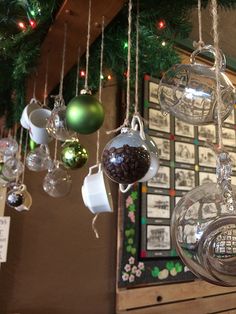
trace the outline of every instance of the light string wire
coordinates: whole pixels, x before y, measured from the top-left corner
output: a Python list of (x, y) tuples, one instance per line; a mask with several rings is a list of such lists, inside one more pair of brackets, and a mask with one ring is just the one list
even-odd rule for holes
[(126, 115), (123, 124), (117, 128), (113, 130), (108, 131), (105, 133), (109, 134), (117, 132), (123, 128), (124, 127), (128, 127), (130, 123), (129, 124), (130, 105), (130, 79), (131, 57), (131, 47), (132, 43), (131, 41), (132, 21), (132, 0), (129, 0), (128, 11), (128, 43), (127, 62), (127, 85), (126, 104)]
[(139, 75), (139, 0), (137, 0), (137, 9), (136, 26), (136, 56), (135, 60), (136, 64), (135, 83), (135, 102), (134, 113), (139, 115), (139, 97), (138, 93)]
[(16, 141), (17, 133), (18, 125), (19, 124), (15, 123), (14, 128), (14, 137), (13, 137)]
[(84, 86), (85, 90), (88, 90), (88, 76), (89, 60), (90, 52), (89, 48), (90, 44), (91, 22), (91, 0), (89, 0), (88, 18), (87, 34), (87, 38), (86, 53), (86, 67), (85, 80), (85, 84)]
[(215, 66), (216, 86), (216, 92), (217, 112), (217, 117), (218, 143), (219, 149), (222, 149), (223, 145), (222, 134), (222, 120), (221, 116), (222, 102), (221, 92), (220, 81), (220, 73), (221, 55), (219, 47), (219, 43), (218, 22), (217, 1), (218, 0), (211, 0), (212, 9), (213, 25), (214, 49), (215, 47)]
[(27, 130), (26, 134), (25, 143), (24, 158), (23, 163), (23, 167), (22, 179), (21, 181), (23, 185), (25, 177), (26, 164), (27, 152), (28, 146), (28, 142), (29, 130)]
[(203, 40), (202, 31), (202, 21), (201, 0), (198, 0), (198, 18), (199, 34), (199, 38), (198, 42), (194, 41), (193, 44), (194, 48), (196, 48), (200, 50), (202, 49), (205, 44)]
[(77, 98), (79, 91), (79, 80), (80, 64), (80, 59), (81, 49), (79, 46), (78, 50), (78, 54), (77, 65), (76, 82), (75, 95)]
[(67, 23), (64, 23), (64, 39), (63, 46), (62, 57), (62, 61), (61, 74), (60, 81), (59, 96), (62, 100), (63, 97), (63, 85), (64, 77), (65, 61), (66, 48), (67, 38), (67, 27), (68, 29)]
[(46, 102), (48, 94), (48, 70), (49, 58), (49, 54), (47, 57), (46, 64), (45, 79), (44, 91), (43, 106), (46, 107)]
[[(19, 146), (17, 156), (17, 161), (19, 161), (20, 163), (21, 159), (22, 145), (23, 137), (23, 133), (24, 129), (25, 128), (21, 127), (20, 135)], [(17, 171), (16, 181), (15, 179), (16, 184), (18, 183), (19, 179), (20, 176), (18, 172)]]

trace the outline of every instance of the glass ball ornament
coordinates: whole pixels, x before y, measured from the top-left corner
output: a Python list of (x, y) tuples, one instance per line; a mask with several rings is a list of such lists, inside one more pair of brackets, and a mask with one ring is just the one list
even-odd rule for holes
[[(226, 286), (236, 286), (236, 208), (230, 210), (226, 203), (221, 190), (217, 184), (213, 183), (207, 183), (193, 189), (184, 196), (177, 204), (172, 215), (171, 228), (172, 238), (178, 254), (190, 270), (199, 277), (211, 283)], [(232, 191), (233, 199), (236, 200), (236, 186), (232, 186)]]
[(14, 180), (22, 174), (24, 170), (24, 166), (22, 162), (17, 158), (16, 157), (12, 157), (8, 159), (7, 159), (2, 168), (2, 176), (8, 181), (12, 181)]
[(18, 144), (16, 140), (10, 137), (6, 138), (2, 138), (0, 141), (0, 154), (6, 157), (12, 156), (16, 154), (18, 150)]
[[(160, 82), (158, 90), (158, 96), (161, 107), (164, 112), (169, 112), (179, 119), (190, 124), (197, 125), (204, 125), (213, 123), (217, 123), (217, 111), (216, 88), (216, 80), (215, 67), (210, 67), (207, 65), (195, 63), (195, 57), (201, 52), (211, 52), (215, 57), (215, 51), (214, 47), (209, 45), (201, 49), (203, 50), (195, 50), (191, 56), (191, 64), (179, 64), (175, 65), (165, 73)], [(221, 114), (222, 121), (227, 118), (234, 107), (235, 99), (235, 89), (232, 83), (224, 73), (225, 67), (225, 56), (221, 53), (221, 61), (220, 84), (222, 101)]]
[(72, 183), (71, 177), (60, 162), (56, 161), (48, 171), (43, 181), (43, 188), (46, 193), (51, 196), (56, 198), (65, 196), (69, 193), (71, 189)]
[(56, 139), (60, 141), (65, 141), (72, 138), (75, 134), (72, 130), (69, 129), (66, 120), (66, 107), (63, 99), (62, 99), (58, 96), (56, 96), (55, 99), (54, 107), (52, 111), (51, 115), (47, 122), (46, 129), (49, 135)]
[(88, 153), (86, 149), (80, 144), (78, 140), (73, 140), (71, 141), (66, 141), (62, 146), (61, 155), (60, 153), (62, 163), (65, 167), (66, 168), (71, 169), (75, 169), (83, 167), (86, 163), (88, 159)]
[(147, 145), (140, 135), (140, 132), (131, 128), (126, 128), (122, 128), (121, 133), (110, 141), (105, 147), (102, 154), (102, 161), (103, 169), (108, 177), (113, 181), (120, 184), (131, 184), (138, 181), (145, 176), (149, 169), (151, 161), (150, 151)]
[(75, 97), (68, 103), (67, 107), (66, 116), (66, 120), (69, 127), (76, 132), (82, 134), (90, 134), (98, 130), (102, 126), (104, 119), (104, 110), (102, 105), (96, 98), (92, 96), (90, 91), (82, 90), (79, 96)]
[(27, 155), (26, 160), (26, 165), (29, 170), (38, 172), (40, 171), (48, 170), (52, 162), (51, 159), (49, 150), (47, 145), (44, 145), (42, 144), (34, 150), (29, 152)]
[(24, 202), (24, 195), (23, 190), (21, 186), (22, 185), (15, 184), (10, 190), (7, 194), (6, 199), (6, 201), (7, 205), (13, 208), (21, 206)]

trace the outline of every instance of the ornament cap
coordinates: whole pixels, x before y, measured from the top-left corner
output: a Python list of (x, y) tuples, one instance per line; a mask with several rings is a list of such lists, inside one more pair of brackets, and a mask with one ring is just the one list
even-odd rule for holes
[(83, 89), (80, 91), (80, 95), (92, 95), (92, 93), (90, 89)]

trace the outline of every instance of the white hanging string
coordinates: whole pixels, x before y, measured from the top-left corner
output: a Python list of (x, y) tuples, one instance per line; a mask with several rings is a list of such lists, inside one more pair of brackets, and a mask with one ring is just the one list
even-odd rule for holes
[(127, 63), (127, 85), (126, 104), (126, 115), (123, 124), (117, 128), (113, 130), (108, 131), (105, 133), (110, 134), (116, 132), (120, 130), (124, 127), (128, 127), (129, 126), (129, 122), (130, 104), (130, 76), (131, 52), (131, 44), (132, 46), (131, 40), (132, 20), (132, 0), (129, 0), (128, 13), (128, 44)]
[(99, 235), (97, 230), (95, 226), (97, 218), (98, 218), (99, 214), (99, 213), (95, 215), (92, 221), (92, 228), (95, 235), (98, 240), (99, 236)]
[(221, 116), (222, 104), (221, 90), (220, 83), (220, 71), (221, 55), (219, 47), (219, 43), (218, 22), (217, 1), (218, 0), (211, 0), (212, 7), (213, 27), (214, 46), (215, 50), (215, 65), (216, 85), (216, 92), (217, 112), (217, 119), (218, 125), (217, 123), (218, 137), (218, 141), (219, 149), (221, 149), (223, 145), (222, 138), (222, 120)]
[(200, 49), (201, 50), (204, 45), (205, 45), (203, 41), (202, 30), (202, 19), (201, 4), (201, 0), (198, 0), (198, 17), (199, 33), (199, 38), (198, 42), (194, 41), (193, 44), (194, 48)]
[(85, 86), (84, 84), (85, 90), (88, 90), (88, 75), (89, 61), (89, 57), (90, 53), (89, 49), (90, 41), (91, 25), (91, 0), (89, 0), (89, 4), (88, 17), (88, 21), (87, 34), (87, 38), (86, 55), (86, 65), (85, 82)]
[(55, 142), (54, 153), (54, 164), (57, 160), (57, 151), (58, 145), (58, 141), (56, 138)]
[(45, 77), (44, 93), (44, 95), (43, 106), (46, 107), (46, 102), (48, 94), (48, 70), (49, 56), (47, 56), (46, 66)]
[(76, 92), (75, 94), (77, 98), (79, 91), (79, 82), (80, 66), (80, 57), (81, 49), (79, 46), (78, 51), (78, 55), (77, 66), (76, 81)]
[(62, 57), (62, 61), (61, 74), (60, 81), (59, 96), (62, 100), (63, 96), (63, 86), (64, 76), (65, 60), (66, 49), (67, 37), (67, 23), (65, 23), (64, 26), (64, 39), (63, 46)]
[[(25, 128), (21, 127), (20, 136), (19, 145), (17, 157), (16, 157), (19, 162), (21, 159), (22, 145), (23, 137), (23, 133), (24, 129)], [(16, 181), (15, 179), (16, 184), (18, 183), (19, 179), (19, 174), (17, 171)]]
[(28, 129), (26, 133), (25, 144), (24, 156), (23, 167), (22, 179), (21, 181), (23, 185), (25, 177), (26, 163), (27, 154), (28, 144), (28, 139), (29, 131)]
[(136, 65), (135, 82), (135, 105), (134, 112), (135, 114), (139, 114), (138, 110), (139, 108), (138, 90), (139, 76), (139, 0), (137, 0), (137, 10), (136, 27)]

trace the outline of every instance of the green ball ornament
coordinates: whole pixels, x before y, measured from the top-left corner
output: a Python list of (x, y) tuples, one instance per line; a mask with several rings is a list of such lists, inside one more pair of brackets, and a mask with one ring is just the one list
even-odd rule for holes
[(69, 127), (70, 128), (78, 133), (83, 134), (90, 134), (98, 130), (102, 126), (104, 119), (104, 110), (102, 104), (94, 97), (88, 91), (82, 90), (80, 95), (72, 99), (67, 106), (66, 115), (66, 120)]
[(85, 165), (88, 159), (88, 153), (86, 149), (80, 144), (78, 140), (73, 140), (71, 141), (66, 141), (62, 146), (61, 156), (61, 160), (64, 166), (68, 169), (75, 169), (80, 168)]

